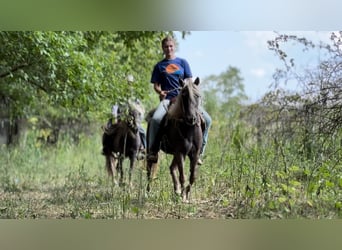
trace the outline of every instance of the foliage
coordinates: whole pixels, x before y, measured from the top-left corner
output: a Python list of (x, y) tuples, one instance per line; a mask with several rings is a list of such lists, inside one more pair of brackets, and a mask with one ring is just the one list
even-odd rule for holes
[(204, 93), (205, 106), (207, 110), (210, 114), (214, 114), (220, 116), (225, 119), (234, 116), (238, 113), (238, 107), (242, 105), (243, 101), (247, 99), (247, 97), (244, 91), (243, 79), (240, 75), (239, 69), (230, 66), (227, 70), (223, 72), (218, 75), (211, 75), (203, 79), (203, 83), (201, 83), (201, 87)]
[[(268, 218), (272, 219), (287, 218), (342, 218), (342, 184), (341, 145), (342, 137), (339, 120), (340, 116), (339, 107), (341, 43), (339, 34), (333, 34), (331, 46), (320, 44), (321, 49), (330, 51), (329, 55), (317, 68), (305, 71), (301, 76), (294, 67), (295, 61), (288, 58), (286, 52), (281, 50), (281, 42), (296, 41), (308, 49), (314, 44), (307, 40), (286, 35), (281, 36), (269, 44), (286, 64), (285, 69), (275, 72), (275, 90), (267, 94), (262, 102), (249, 105), (243, 105), (244, 97), (242, 81), (238, 70), (232, 67), (218, 76), (211, 76), (202, 82), (206, 109), (212, 116), (214, 126), (210, 130), (204, 163), (199, 169), (198, 177), (190, 198), (191, 203), (182, 203), (174, 194), (168, 168), (171, 160), (170, 156), (162, 154), (157, 178), (153, 183), (152, 193), (146, 193), (146, 178), (145, 163), (141, 160), (135, 168), (133, 187), (114, 187), (106, 175), (104, 158), (101, 154), (101, 131), (97, 130), (100, 124), (93, 124), (91, 128), (80, 133), (78, 143), (67, 134), (57, 142), (55, 147), (48, 147), (37, 140), (39, 130), (28, 130), (27, 141), (22, 147), (3, 147), (0, 153), (0, 218), (109, 218), (113, 219), (124, 218)], [(301, 92), (291, 93), (284, 90), (281, 85), (294, 78), (303, 87)], [(139, 33), (122, 33), (126, 40), (132, 39), (133, 44), (140, 48), (140, 40), (135, 36)], [(88, 40), (105, 39), (101, 32), (87, 33)], [(95, 48), (98, 43), (89, 42), (90, 48)], [(123, 55), (122, 60), (134, 60)], [(120, 34), (115, 33), (115, 39), (119, 39)], [(30, 119), (33, 125), (38, 120)]]
[[(273, 126), (273, 134), (276, 135), (279, 141), (286, 141), (290, 140), (299, 147), (299, 152), (301, 152), (307, 157), (313, 158), (323, 154), (325, 155), (330, 154), (334, 151), (335, 147), (331, 147), (330, 136), (339, 137), (341, 130), (341, 101), (342, 67), (342, 50), (341, 43), (342, 32), (333, 32), (330, 38), (331, 44), (315, 43), (306, 39), (292, 35), (280, 35), (268, 43), (270, 49), (274, 51), (284, 63), (285, 68), (277, 70), (274, 75), (274, 90), (265, 95), (262, 105), (272, 107), (275, 114), (270, 122), (277, 125), (277, 129)], [(286, 52), (281, 48), (291, 41), (304, 47), (303, 53), (310, 51), (310, 49), (317, 48), (321, 51), (320, 54), (325, 55), (319, 62), (317, 66), (300, 71), (295, 67), (296, 63), (295, 58), (289, 58)], [(290, 81), (295, 81), (298, 87), (296, 91), (285, 91), (285, 85)]]
[(41, 32), (37, 31), (9, 32), (0, 32), (0, 41), (2, 45), (0, 49), (0, 97), (10, 102), (10, 113), (16, 116), (21, 115), (28, 116), (39, 112), (42, 106), (65, 107), (70, 113), (88, 115), (108, 110), (109, 104), (129, 95), (126, 80), (127, 74), (132, 74), (136, 80), (134, 84), (136, 95), (140, 98), (148, 97), (149, 92), (148, 83), (153, 64), (160, 58), (160, 41), (165, 32), (84, 32)]
[[(9, 131), (23, 130), (22, 125), (26, 124), (25, 120), (38, 119), (37, 126), (42, 125), (40, 129), (47, 129), (57, 131), (71, 123), (88, 123), (94, 120), (101, 120), (105, 122), (110, 117), (111, 106), (115, 103), (123, 102), (132, 97), (139, 98), (147, 108), (153, 107), (157, 100), (150, 83), (150, 75), (154, 64), (162, 57), (160, 45), (162, 38), (168, 34), (173, 35), (173, 32), (138, 32), (78, 31), (2, 31), (0, 35), (0, 41), (2, 45), (0, 49), (0, 118), (9, 121)], [(127, 75), (131, 75), (135, 78), (133, 83), (127, 84)], [(8, 138), (14, 138), (11, 132)], [(9, 143), (14, 142), (10, 139)]]
[[(229, 120), (225, 130), (214, 126), (211, 132), (204, 165), (200, 166), (196, 185), (192, 188), (191, 203), (183, 203), (174, 195), (168, 167), (171, 160), (170, 156), (162, 154), (157, 179), (152, 183), (153, 187), (151, 193), (146, 193), (147, 178), (144, 161), (139, 161), (133, 173), (134, 185), (130, 188), (126, 186), (120, 187), (114, 186), (106, 175), (105, 160), (101, 154), (100, 131), (92, 130), (94, 134), (85, 134), (81, 136), (79, 144), (74, 144), (71, 138), (66, 137), (58, 141), (56, 147), (47, 147), (36, 142), (36, 135), (29, 133), (25, 147), (3, 148), (0, 152), (0, 174), (1, 178), (0, 193), (0, 218), (59, 218), (108, 219), (137, 218), (141, 219), (160, 218), (277, 218), (341, 218), (341, 194), (342, 182), (340, 158), (335, 156), (318, 160), (302, 160), (289, 143), (283, 145), (279, 154), (279, 145), (270, 142), (265, 134), (259, 145), (248, 139), (253, 137), (253, 132), (242, 123)], [(128, 161), (124, 161), (124, 168), (128, 168)]]

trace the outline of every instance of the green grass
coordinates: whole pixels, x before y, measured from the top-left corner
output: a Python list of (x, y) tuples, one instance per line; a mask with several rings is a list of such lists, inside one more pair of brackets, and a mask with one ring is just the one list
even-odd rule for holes
[[(139, 161), (134, 172), (134, 184), (131, 188), (114, 186), (108, 177), (104, 166), (105, 160), (101, 153), (101, 133), (81, 137), (77, 145), (67, 138), (59, 141), (57, 146), (45, 146), (36, 143), (34, 135), (29, 134), (26, 144), (19, 147), (2, 147), (0, 154), (0, 218), (78, 218), (89, 219), (102, 218), (106, 219), (197, 218), (219, 218), (223, 219), (240, 218), (268, 218), (272, 219), (291, 218), (341, 218), (342, 198), (342, 166), (337, 159), (315, 160), (302, 160), (299, 155), (293, 153), (291, 147), (285, 149), (282, 155), (272, 143), (258, 146), (245, 142), (239, 143), (227, 134), (212, 129), (204, 163), (199, 169), (197, 180), (192, 190), (190, 202), (184, 203), (174, 194), (168, 167), (172, 156), (162, 154), (158, 177), (153, 183), (151, 192), (146, 194), (146, 174), (144, 161)], [(127, 173), (129, 161), (125, 160), (124, 167)], [(188, 176), (188, 161), (186, 161), (186, 172)]]

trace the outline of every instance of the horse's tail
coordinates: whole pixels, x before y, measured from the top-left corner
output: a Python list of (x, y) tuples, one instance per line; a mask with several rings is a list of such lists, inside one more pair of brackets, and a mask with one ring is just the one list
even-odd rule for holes
[(118, 124), (114, 124), (110, 126), (106, 125), (104, 125), (101, 127), (103, 131), (102, 138), (102, 144), (103, 148), (102, 150), (102, 154), (107, 156), (111, 154), (113, 145), (113, 138), (117, 132), (118, 128)]
[(110, 147), (111, 143), (111, 136), (105, 132), (104, 132), (102, 136), (102, 154), (106, 156), (110, 155), (111, 153)]

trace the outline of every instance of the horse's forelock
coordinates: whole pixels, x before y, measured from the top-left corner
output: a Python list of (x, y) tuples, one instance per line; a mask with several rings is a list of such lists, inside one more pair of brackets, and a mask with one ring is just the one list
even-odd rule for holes
[(200, 92), (198, 87), (190, 78), (189, 82), (188, 80), (186, 85), (188, 88), (189, 93), (189, 97), (191, 101), (191, 102), (195, 102), (195, 99), (199, 97), (200, 97)]
[(172, 117), (176, 118), (180, 118), (183, 114), (183, 109), (182, 107), (183, 105), (182, 100), (183, 102), (182, 94), (181, 96), (183, 90), (188, 89), (189, 96), (188, 96), (191, 103), (195, 103), (196, 99), (200, 97), (200, 92), (197, 85), (196, 86), (192, 80), (193, 79), (187, 79), (184, 81), (184, 85), (182, 89), (180, 94), (177, 97), (175, 102), (171, 107), (169, 111), (169, 115)]

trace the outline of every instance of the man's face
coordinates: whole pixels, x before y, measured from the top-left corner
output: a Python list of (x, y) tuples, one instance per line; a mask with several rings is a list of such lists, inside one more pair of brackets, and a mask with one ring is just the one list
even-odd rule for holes
[(167, 58), (173, 57), (174, 53), (175, 46), (173, 41), (168, 41), (164, 43), (162, 47), (163, 51), (163, 52)]

